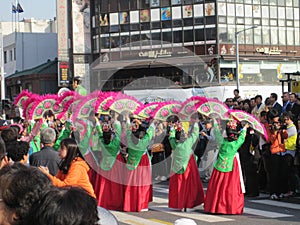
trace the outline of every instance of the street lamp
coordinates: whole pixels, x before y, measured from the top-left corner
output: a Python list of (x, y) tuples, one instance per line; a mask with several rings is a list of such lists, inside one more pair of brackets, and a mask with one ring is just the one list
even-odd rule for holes
[(238, 67), (239, 65), (239, 50), (238, 35), (243, 32), (247, 30), (254, 29), (258, 27), (259, 26), (256, 25), (252, 26), (248, 28), (235, 32), (235, 36), (236, 48), (236, 84), (238, 91), (239, 89), (240, 84), (239, 79)]

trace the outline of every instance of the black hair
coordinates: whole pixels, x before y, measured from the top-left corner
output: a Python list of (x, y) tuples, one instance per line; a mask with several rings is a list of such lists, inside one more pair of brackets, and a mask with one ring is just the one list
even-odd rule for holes
[(60, 144), (60, 147), (64, 147), (63, 146), (67, 149), (67, 153), (65, 159), (62, 159), (59, 165), (59, 170), (60, 170), (65, 174), (67, 174), (71, 165), (72, 161), (78, 157), (84, 159), (75, 140), (71, 138), (65, 138), (67, 139), (63, 139)]
[(18, 162), (24, 159), (24, 155), (25, 156), (28, 154), (29, 150), (29, 143), (24, 141), (15, 141), (7, 145), (7, 157), (11, 159), (15, 162)]
[(93, 225), (98, 224), (99, 218), (98, 216), (97, 203), (96, 199), (90, 196), (84, 189), (77, 187), (64, 187), (62, 188), (52, 187), (44, 196), (41, 200), (40, 204), (36, 205), (33, 209), (27, 224), (24, 225), (40, 225), (44, 224), (51, 225)]
[(185, 140), (186, 139), (185, 136), (184, 130), (179, 130), (181, 131), (176, 131), (175, 133), (175, 137), (178, 142), (183, 143)]
[(239, 93), (239, 89), (234, 89), (234, 93), (235, 92)]
[(48, 177), (36, 167), (30, 167), (20, 163), (15, 163), (11, 165), (9, 164), (3, 167), (0, 171), (0, 179), (1, 195), (0, 197), (5, 205), (11, 209), (15, 211), (17, 218), (16, 224), (22, 224), (27, 218), (33, 205), (38, 204), (39, 200), (43, 197), (44, 193), (52, 187), (52, 183)]
[(270, 96), (273, 96), (271, 97), (275, 98), (276, 102), (278, 99), (278, 95), (275, 93), (271, 93)]
[(17, 133), (16, 129), (15, 129), (11, 127), (9, 127), (5, 128), (5, 129), (1, 131), (1, 136), (6, 145), (11, 142), (16, 141), (17, 141), (18, 137), (18, 133)]
[(75, 76), (73, 79), (73, 81), (76, 81), (78, 85), (79, 84), (82, 82), (82, 78), (79, 76)]
[(267, 117), (272, 120), (273, 119), (277, 117), (279, 117), (279, 113), (278, 110), (274, 109), (276, 108), (271, 108), (269, 112), (268, 110)]
[(103, 136), (104, 144), (108, 145), (109, 144), (111, 140), (111, 137), (112, 133), (110, 129), (109, 131), (103, 132)]
[(260, 95), (256, 95), (254, 99), (256, 100), (256, 99), (260, 98), (262, 101), (262, 96)]

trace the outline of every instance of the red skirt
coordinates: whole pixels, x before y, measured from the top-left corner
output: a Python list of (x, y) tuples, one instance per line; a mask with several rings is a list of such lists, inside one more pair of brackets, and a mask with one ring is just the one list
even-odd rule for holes
[(181, 209), (186, 208), (192, 208), (196, 206), (201, 205), (204, 201), (204, 193), (203, 186), (201, 181), (199, 172), (197, 168), (196, 162), (194, 156), (192, 155), (187, 166), (186, 171), (182, 174), (177, 174), (172, 171), (169, 183), (169, 201), (168, 206), (171, 208)]
[(121, 154), (118, 154), (115, 163), (112, 168), (112, 169), (108, 171), (99, 169), (95, 180), (94, 187), (95, 193), (97, 197), (98, 201), (98, 205), (106, 209), (111, 210), (123, 211), (124, 192), (124, 188), (123, 181), (124, 177), (123, 172), (125, 170), (121, 169), (125, 166), (124, 160)]
[(242, 191), (240, 180), (240, 176), (237, 158), (235, 156), (234, 160), (233, 169), (231, 172), (220, 172), (214, 168), (207, 190), (206, 195), (204, 206), (204, 212), (223, 214), (242, 214), (244, 206), (244, 195)]
[(123, 210), (127, 212), (139, 212), (144, 209), (148, 209), (148, 203), (152, 201), (152, 181), (151, 168), (150, 161), (147, 154), (144, 154), (142, 157), (140, 162), (138, 166), (135, 170), (130, 170), (126, 169), (126, 173), (125, 177), (126, 177), (125, 185), (124, 202)]

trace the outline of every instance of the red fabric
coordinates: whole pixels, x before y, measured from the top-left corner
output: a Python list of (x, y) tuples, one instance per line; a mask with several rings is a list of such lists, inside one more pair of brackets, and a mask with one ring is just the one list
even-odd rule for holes
[(238, 163), (236, 158), (234, 158), (234, 163), (232, 172), (221, 172), (215, 169), (214, 169), (207, 189), (205, 201), (204, 206), (204, 212), (223, 214), (242, 214), (244, 206), (244, 195), (241, 188), (240, 177)]
[(98, 174), (94, 178), (94, 182), (93, 184), (96, 196), (98, 200), (98, 205), (106, 209), (111, 210), (116, 210), (121, 211), (123, 210), (124, 192), (124, 187), (123, 182), (124, 176), (122, 167), (125, 165), (124, 160), (121, 154), (118, 154), (114, 165), (111, 170), (107, 171), (101, 170), (99, 168)]
[(197, 168), (196, 162), (194, 156), (192, 155), (187, 166), (186, 170), (183, 174), (179, 174), (171, 173), (169, 184), (169, 207), (179, 209), (188, 208), (192, 208), (201, 204), (204, 202), (204, 193), (203, 186), (201, 181), (199, 172)]
[(138, 166), (135, 170), (130, 170), (126, 169), (126, 174), (124, 200), (124, 205), (123, 210), (129, 212), (139, 212), (143, 209), (148, 209), (148, 204), (152, 199), (152, 179), (150, 163), (148, 156), (145, 153), (142, 157), (140, 162)]

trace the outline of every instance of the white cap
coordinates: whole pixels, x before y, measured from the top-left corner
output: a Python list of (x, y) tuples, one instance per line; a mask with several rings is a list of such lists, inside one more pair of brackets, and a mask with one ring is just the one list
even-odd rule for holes
[(191, 219), (183, 218), (179, 218), (181, 219), (177, 219), (174, 223), (174, 225), (197, 225), (195, 221)]

